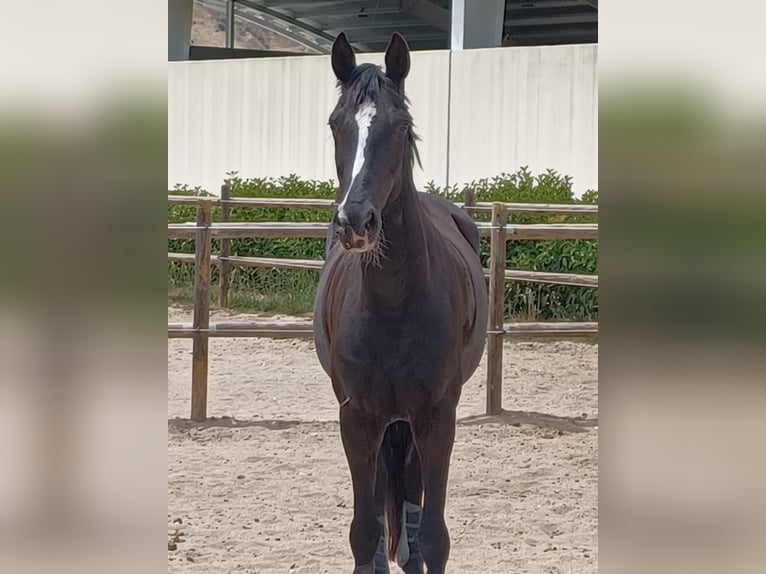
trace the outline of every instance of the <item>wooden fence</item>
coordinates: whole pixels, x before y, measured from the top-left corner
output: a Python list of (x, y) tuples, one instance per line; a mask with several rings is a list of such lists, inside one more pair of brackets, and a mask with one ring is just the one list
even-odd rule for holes
[[(324, 261), (230, 256), (229, 240), (236, 238), (325, 238), (328, 223), (233, 223), (228, 221), (230, 207), (308, 208), (334, 209), (333, 200), (269, 198), (231, 198), (228, 186), (223, 185), (220, 198), (180, 196), (168, 195), (170, 205), (196, 205), (197, 211), (196, 222), (168, 225), (168, 238), (173, 239), (195, 239), (195, 254), (168, 253), (168, 261), (194, 263), (194, 311), (192, 324), (168, 324), (168, 338), (192, 338), (193, 345), (191, 419), (199, 421), (207, 417), (208, 342), (210, 337), (313, 338), (312, 324), (307, 322), (284, 323), (250, 322), (209, 324), (211, 264), (219, 265), (219, 306), (228, 307), (229, 278), (231, 267), (240, 266), (320, 270)], [(489, 312), (487, 334), (487, 386), (486, 413), (493, 415), (502, 413), (502, 343), (505, 336), (545, 336), (566, 337), (598, 335), (597, 322), (504, 322), (505, 281), (520, 281), (592, 287), (598, 287), (598, 275), (592, 275), (515, 270), (506, 270), (506, 245), (509, 240), (548, 240), (597, 239), (599, 225), (590, 223), (576, 224), (507, 224), (509, 214), (542, 214), (597, 215), (598, 205), (503, 203), (476, 203), (469, 189), (461, 207), (472, 213), (490, 213), (490, 223), (477, 223), (481, 235), (490, 238), (489, 268), (484, 271), (489, 280)], [(221, 207), (221, 223), (212, 223), (212, 211), (215, 204)], [(212, 238), (220, 238), (220, 254), (212, 254)]]

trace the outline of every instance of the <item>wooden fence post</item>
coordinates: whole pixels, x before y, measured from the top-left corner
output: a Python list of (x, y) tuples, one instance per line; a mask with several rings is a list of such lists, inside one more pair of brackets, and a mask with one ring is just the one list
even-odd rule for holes
[[(468, 186), (464, 188), (464, 207), (474, 207), (476, 204), (475, 191), (472, 187)], [(467, 209), (468, 214), (475, 219), (475, 214), (473, 210)]]
[[(231, 267), (227, 259), (230, 255), (230, 240), (221, 238), (220, 243), (219, 285), (219, 307), (224, 308), (228, 307), (229, 279), (229, 274)], [(221, 222), (228, 222), (230, 207), (228, 201), (230, 198), (230, 186), (226, 183), (221, 186)]]
[(195, 241), (195, 270), (194, 293), (192, 381), (191, 406), (191, 419), (197, 421), (202, 421), (206, 420), (207, 400), (208, 354), (208, 332), (209, 326), (211, 250), (211, 225), (213, 201), (205, 199), (200, 199), (197, 206), (197, 213)]
[(502, 413), (503, 337), (506, 252), (506, 234), (504, 226), (507, 222), (507, 207), (502, 203), (494, 203), (492, 208), (490, 256), (489, 307), (487, 353), (487, 393), (486, 412), (490, 415), (498, 415)]

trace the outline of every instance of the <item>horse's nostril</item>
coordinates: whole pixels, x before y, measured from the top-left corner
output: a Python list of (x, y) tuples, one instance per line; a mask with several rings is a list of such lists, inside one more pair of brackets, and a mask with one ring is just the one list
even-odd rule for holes
[(363, 226), (365, 230), (369, 231), (372, 228), (374, 221), (375, 216), (373, 211), (371, 211), (368, 215), (365, 221)]

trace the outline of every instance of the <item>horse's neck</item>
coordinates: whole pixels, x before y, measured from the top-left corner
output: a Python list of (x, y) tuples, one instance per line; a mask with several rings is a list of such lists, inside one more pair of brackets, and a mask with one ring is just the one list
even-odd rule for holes
[(363, 287), (371, 302), (383, 309), (404, 310), (409, 302), (417, 305), (417, 300), (427, 287), (428, 267), (428, 243), (424, 225), (425, 221), (415, 187), (410, 178), (405, 176), (396, 196), (387, 204), (382, 213), (382, 226), (385, 242), (379, 264), (371, 263), (363, 268)]

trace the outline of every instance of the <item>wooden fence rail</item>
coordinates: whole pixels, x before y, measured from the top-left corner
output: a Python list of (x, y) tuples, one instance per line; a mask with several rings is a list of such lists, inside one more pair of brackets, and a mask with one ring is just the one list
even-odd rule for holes
[[(212, 238), (232, 239), (241, 238), (326, 238), (328, 223), (323, 222), (309, 223), (279, 222), (260, 223), (230, 222), (222, 222), (209, 225)], [(583, 224), (507, 224), (502, 226), (506, 235), (515, 240), (555, 240), (598, 239), (598, 224)], [(193, 224), (168, 224), (168, 239), (190, 239), (195, 237), (197, 227)], [(490, 224), (477, 223), (480, 235), (486, 237), (491, 236), (494, 226)]]
[(194, 338), (195, 334), (204, 332), (206, 337), (258, 337), (281, 338), (302, 338), (309, 339), (313, 337), (313, 326), (311, 322), (280, 323), (252, 322), (220, 322), (199, 330), (192, 324), (173, 323), (168, 325), (168, 338)]
[[(335, 204), (330, 200), (305, 200), (258, 198), (229, 198), (228, 189), (222, 188), (222, 199), (180, 196), (168, 196), (171, 205), (185, 204), (197, 206), (197, 219), (193, 224), (168, 224), (168, 237), (172, 239), (195, 239), (195, 254), (168, 253), (168, 261), (194, 263), (194, 314), (192, 324), (168, 324), (168, 338), (192, 338), (193, 349), (191, 419), (204, 420), (207, 415), (208, 342), (211, 337), (313, 338), (312, 322), (270, 323), (209, 323), (211, 265), (220, 265), (221, 281), (218, 303), (224, 308), (228, 300), (229, 271), (234, 266), (265, 267), (320, 270), (324, 262), (316, 260), (286, 259), (231, 256), (227, 240), (238, 238), (326, 238), (328, 223), (228, 223), (229, 208), (234, 206), (271, 207), (332, 208)], [(487, 334), (487, 414), (493, 415), (502, 413), (502, 341), (507, 336), (595, 337), (598, 333), (598, 324), (594, 322), (526, 322), (504, 323), (505, 282), (510, 280), (594, 287), (598, 287), (598, 275), (589, 275), (505, 269), (506, 242), (510, 240), (545, 240), (598, 239), (598, 225), (593, 223), (571, 224), (507, 224), (507, 218), (510, 213), (544, 213), (594, 215), (599, 211), (596, 205), (514, 204), (501, 203), (485, 204), (473, 202), (473, 194), (466, 192), (465, 210), (491, 212), (491, 223), (478, 223), (481, 236), (490, 236), (490, 254), (489, 269), (483, 270), (489, 278), (489, 312)], [(212, 208), (220, 204), (223, 222), (212, 224)], [(221, 240), (221, 251), (218, 256), (211, 253), (213, 237)]]
[[(195, 328), (193, 323), (168, 323), (168, 338), (172, 339), (181, 338), (194, 338), (196, 333), (205, 333), (207, 337), (247, 337), (294, 338), (313, 339), (313, 322), (260, 322), (220, 322), (213, 324), (209, 324), (207, 328)], [(569, 336), (573, 337), (594, 336), (598, 334), (598, 324), (594, 322), (524, 322), (503, 323), (497, 334), (502, 335), (509, 335), (543, 337), (556, 337)]]
[[(230, 267), (236, 266), (247, 267), (276, 268), (298, 270), (311, 270), (320, 271), (325, 261), (319, 260), (256, 257), (212, 255), (212, 263), (218, 265), (226, 261)], [(598, 275), (517, 270), (505, 270), (505, 281), (518, 281), (588, 287), (598, 287)], [(168, 252), (168, 261), (188, 263), (194, 263), (195, 255), (191, 253), (184, 253)], [(483, 273), (489, 278), (489, 269), (485, 268)], [(222, 307), (226, 307), (218, 303)]]
[[(200, 199), (209, 199), (214, 205), (234, 207), (268, 208), (332, 209), (337, 205), (335, 201), (330, 199), (271, 198), (230, 198), (230, 189), (224, 184), (220, 198), (212, 197), (173, 195), (168, 195), (168, 205), (196, 205)], [(549, 204), (527, 203), (505, 203), (509, 213), (524, 214), (594, 215), (598, 215), (598, 205), (590, 204)], [(491, 213), (493, 204), (489, 202), (473, 202), (467, 197), (463, 203), (454, 203), (472, 213)]]

